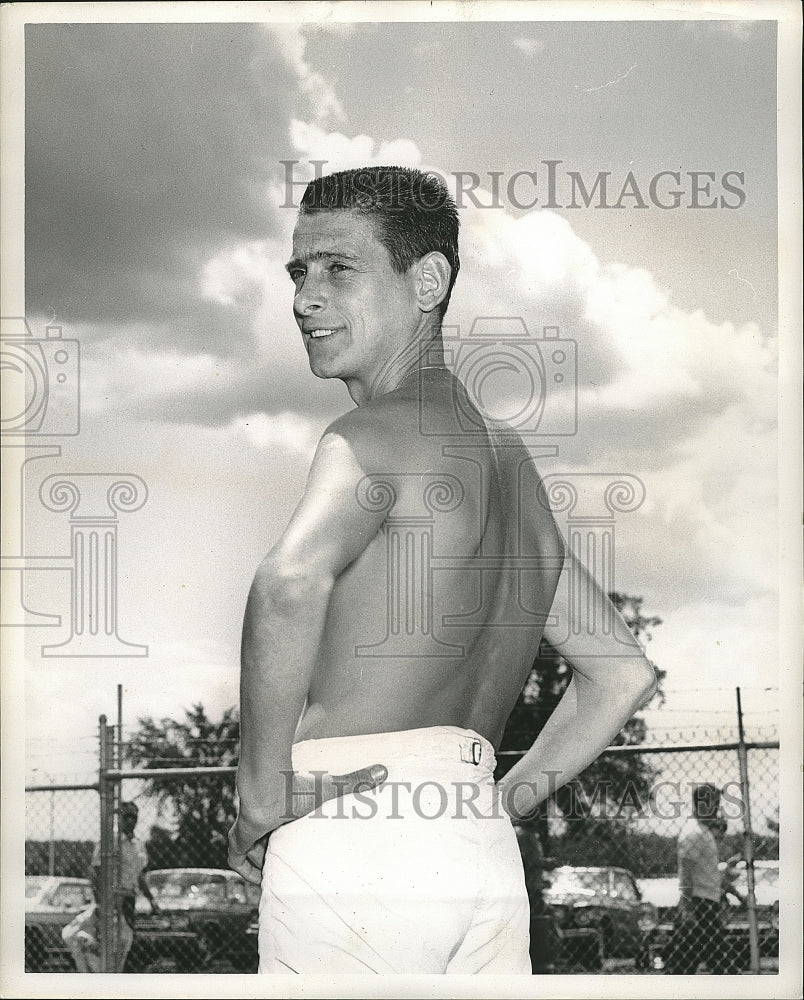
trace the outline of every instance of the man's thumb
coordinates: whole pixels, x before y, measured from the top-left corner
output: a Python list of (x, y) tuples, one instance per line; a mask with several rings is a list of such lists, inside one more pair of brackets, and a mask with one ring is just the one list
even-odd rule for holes
[(375, 787), (387, 779), (388, 774), (386, 766), (379, 764), (375, 764), (368, 767), (361, 768), (342, 776), (344, 794), (355, 791), (367, 790)]

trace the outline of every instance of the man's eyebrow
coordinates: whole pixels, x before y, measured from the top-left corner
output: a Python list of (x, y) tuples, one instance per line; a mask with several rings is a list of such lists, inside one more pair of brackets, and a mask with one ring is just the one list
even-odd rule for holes
[(338, 259), (356, 262), (358, 257), (346, 251), (329, 251), (321, 250), (297, 257), (292, 258), (284, 267), (288, 272), (298, 267), (314, 261)]

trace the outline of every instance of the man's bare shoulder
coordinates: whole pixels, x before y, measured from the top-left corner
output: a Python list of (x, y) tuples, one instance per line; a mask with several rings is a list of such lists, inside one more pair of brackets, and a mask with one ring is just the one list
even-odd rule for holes
[(413, 455), (422, 445), (421, 437), (418, 433), (417, 410), (415, 403), (410, 401), (383, 397), (360, 406), (339, 417), (328, 426), (322, 437), (321, 446), (348, 453), (358, 464), (365, 474), (389, 471), (391, 465)]

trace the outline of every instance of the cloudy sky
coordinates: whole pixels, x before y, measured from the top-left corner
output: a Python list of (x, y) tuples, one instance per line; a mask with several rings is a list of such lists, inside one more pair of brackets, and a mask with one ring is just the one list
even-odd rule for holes
[[(291, 313), (291, 285), (284, 272), (299, 192), (285, 182), (311, 177), (311, 160), (327, 160), (326, 169), (389, 161), (438, 170), (452, 185), (478, 183), (462, 206), (462, 268), (447, 320), (465, 334), (479, 316), (522, 316), (532, 334), (551, 324), (578, 344), (578, 434), (559, 440), (559, 455), (539, 461), (541, 472), (629, 473), (644, 481), (646, 502), (617, 521), (616, 585), (663, 619), (648, 652), (667, 673), (668, 704), (650, 717), (655, 727), (732, 724), (733, 686), (743, 684), (752, 724), (773, 723), (778, 682), (776, 526), (777, 493), (776, 24), (770, 21), (532, 22), (499, 23), (203, 24), (30, 24), (26, 31), (25, 313), (37, 337), (51, 321), (81, 343), (81, 434), (61, 440), (62, 456), (29, 464), (27, 555), (59, 555), (69, 550), (68, 518), (43, 510), (36, 499), (41, 478), (55, 472), (132, 472), (149, 486), (146, 506), (119, 519), (119, 632), (124, 640), (149, 645), (147, 659), (43, 659), (40, 646), (67, 638), (65, 629), (29, 629), (26, 696), (29, 763), (58, 776), (91, 769), (96, 717), (115, 714), (116, 684), (123, 683), (126, 724), (143, 714), (174, 715), (198, 700), (214, 715), (237, 701), (238, 648), (243, 606), (253, 570), (282, 529), (301, 490), (315, 443), (329, 421), (352, 405), (344, 388), (312, 377)], [(67, 573), (27, 573), (28, 607), (70, 618)], [(606, 208), (598, 191), (586, 208), (577, 192), (578, 176), (589, 191), (601, 171), (607, 174)], [(557, 161), (555, 207), (547, 207), (547, 161)], [(566, 394), (550, 401), (560, 415), (572, 404)]]

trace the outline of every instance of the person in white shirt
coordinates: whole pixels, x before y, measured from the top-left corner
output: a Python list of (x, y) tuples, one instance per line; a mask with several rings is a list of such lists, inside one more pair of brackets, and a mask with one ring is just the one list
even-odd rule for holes
[[(125, 802), (120, 805), (119, 822), (119, 850), (120, 854), (119, 879), (115, 894), (116, 946), (113, 971), (122, 973), (134, 938), (134, 918), (137, 889), (148, 899), (153, 912), (158, 912), (158, 905), (143, 875), (149, 861), (144, 843), (134, 835), (139, 813), (138, 807), (132, 802)], [(91, 973), (100, 972), (99, 943), (99, 912), (97, 902), (64, 928), (62, 936), (72, 955), (77, 971)], [(100, 900), (99, 871), (101, 862), (99, 845), (95, 846), (91, 863), (91, 875), (96, 901)]]
[(715, 835), (720, 819), (720, 790), (714, 784), (704, 783), (694, 786), (692, 795), (693, 815), (686, 822), (679, 833), (677, 851), (680, 898), (675, 932), (671, 944), (666, 966), (668, 974), (695, 974), (700, 963), (705, 960), (708, 971), (714, 975), (737, 971), (729, 967), (721, 900), (722, 880), (719, 865), (718, 842)]

